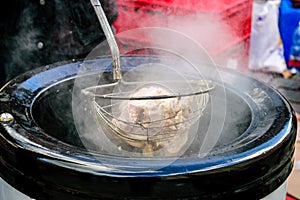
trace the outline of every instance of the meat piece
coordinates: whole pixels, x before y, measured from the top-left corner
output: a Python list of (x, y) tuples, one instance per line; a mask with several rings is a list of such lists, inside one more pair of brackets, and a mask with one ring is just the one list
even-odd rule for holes
[[(150, 99), (144, 100), (131, 100), (122, 102), (119, 107), (121, 115), (116, 119), (112, 119), (112, 123), (128, 137), (137, 139), (145, 143), (142, 145), (130, 143), (137, 147), (144, 147), (151, 143), (151, 147), (155, 150), (155, 148), (162, 148), (172, 142), (172, 152), (175, 152), (175, 150), (183, 145), (178, 143), (185, 143), (187, 135), (178, 138), (177, 134), (187, 132), (190, 125), (188, 121), (192, 113), (191, 105), (194, 97), (188, 96), (189, 97), (173, 98)], [(144, 87), (138, 90), (131, 95), (133, 97), (156, 96), (161, 95), (169, 95), (171, 92), (159, 86), (151, 86), (147, 87)]]

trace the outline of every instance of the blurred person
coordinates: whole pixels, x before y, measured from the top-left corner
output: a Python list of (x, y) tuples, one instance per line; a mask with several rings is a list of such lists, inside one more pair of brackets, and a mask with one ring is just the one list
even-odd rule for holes
[[(57, 62), (67, 60), (83, 58), (98, 44), (106, 39), (100, 25), (92, 4), (87, 0), (78, 0), (74, 1), (68, 0), (10, 0), (0, 8), (0, 67), (0, 87), (8, 81), (25, 72), (38, 67)], [(103, 9), (111, 26), (112, 26), (118, 16), (118, 10), (116, 0), (100, 0)]]

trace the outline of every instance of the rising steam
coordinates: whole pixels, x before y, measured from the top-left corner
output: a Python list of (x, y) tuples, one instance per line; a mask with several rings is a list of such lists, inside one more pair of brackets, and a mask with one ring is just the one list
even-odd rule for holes
[[(226, 54), (221, 55), (220, 51), (224, 50), (224, 45), (238, 37), (237, 34), (219, 17), (209, 14), (194, 14), (184, 17), (175, 15), (164, 20), (163, 25), (158, 21), (148, 21), (144, 18), (138, 19), (138, 28), (121, 32), (116, 34), (116, 38), (119, 43), (121, 56), (128, 56), (133, 52), (143, 50), (147, 50), (147, 58), (149, 52), (154, 53), (149, 56), (154, 56), (160, 60), (161, 67), (166, 66), (170, 68), (178, 74), (182, 75), (186, 81), (191, 78), (205, 80), (211, 80), (215, 82), (218, 87), (211, 94), (207, 111), (208, 118), (205, 123), (192, 128), (194, 133), (189, 145), (193, 144), (194, 140), (198, 140), (197, 147), (189, 152), (194, 154), (201, 158), (208, 154), (216, 144), (221, 136), (226, 116), (226, 95), (222, 79), (222, 75), (216, 66), (220, 64), (224, 67), (232, 58)], [(79, 72), (79, 78), (75, 83), (75, 92), (73, 94), (73, 111), (77, 129), (87, 149), (90, 149), (103, 152), (109, 155), (122, 156), (133, 158), (140, 158), (141, 155), (126, 149), (122, 149), (103, 134), (104, 130), (99, 135), (99, 130), (91, 116), (84, 115), (92, 115), (86, 97), (78, 95), (78, 91), (90, 86), (97, 85), (108, 77), (102, 71), (111, 71), (111, 63), (104, 63), (102, 67), (94, 66), (90, 60), (102, 56), (103, 50), (108, 47), (105, 41), (92, 51), (86, 59)], [(188, 151), (189, 146), (176, 156), (167, 160), (161, 165), (155, 166), (158, 168), (165, 166), (173, 162)], [(136, 67), (142, 63), (132, 66), (132, 63), (123, 61), (120, 66), (124, 73), (130, 73), (130, 67)], [(156, 69), (156, 73), (148, 73), (142, 75), (145, 80), (157, 80), (159, 70)], [(84, 79), (85, 74), (92, 74), (98, 70), (101, 71), (92, 78)], [(235, 50), (239, 54), (244, 55), (245, 50), (243, 45)], [(143, 60), (151, 65), (156, 64), (151, 59), (147, 60), (144, 56)], [(172, 76), (164, 75), (163, 77), (172, 79)], [(192, 90), (197, 90), (197, 88), (192, 88)], [(109, 51), (107, 51), (109, 57)]]

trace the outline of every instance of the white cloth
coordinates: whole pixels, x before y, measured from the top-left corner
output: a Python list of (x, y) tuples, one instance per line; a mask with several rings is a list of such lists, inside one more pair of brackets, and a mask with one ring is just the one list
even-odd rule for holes
[(257, 0), (253, 2), (252, 21), (251, 36), (250, 41), (249, 62), (249, 66), (248, 66), (250, 70), (258, 70), (262, 69), (265, 71), (278, 72), (280, 73), (287, 69), (287, 66), (284, 58), (283, 49), (283, 45), (282, 43), (278, 25), (278, 20), (280, 0), (265, 1)]

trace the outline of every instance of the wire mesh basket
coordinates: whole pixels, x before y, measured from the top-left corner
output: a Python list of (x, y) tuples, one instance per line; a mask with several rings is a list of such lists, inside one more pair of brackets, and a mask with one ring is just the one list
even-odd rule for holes
[[(89, 97), (92, 113), (96, 121), (101, 129), (112, 138), (123, 141), (123, 142), (141, 150), (144, 154), (151, 154), (157, 150), (167, 146), (169, 152), (175, 152), (180, 148), (180, 143), (184, 144), (187, 139), (190, 127), (200, 119), (209, 100), (209, 92), (214, 86), (211, 81), (203, 80), (195, 80), (188, 83), (192, 88), (197, 88), (196, 92), (188, 92), (186, 87), (176, 87), (176, 91), (170, 89), (165, 85), (178, 85), (177, 81), (172, 81), (157, 83), (122, 83), (118, 82), (111, 84), (95, 86), (84, 89), (83, 93)], [(126, 90), (119, 89), (121, 84)]]

